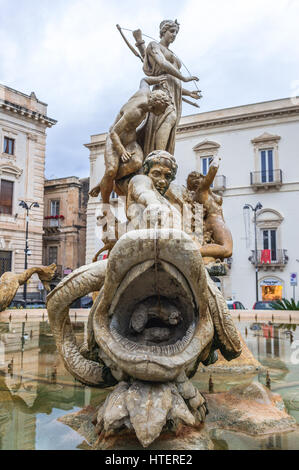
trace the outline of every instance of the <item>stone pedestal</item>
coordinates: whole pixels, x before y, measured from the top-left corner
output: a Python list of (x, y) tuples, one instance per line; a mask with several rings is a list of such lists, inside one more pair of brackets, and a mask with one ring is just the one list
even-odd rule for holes
[[(100, 450), (144, 450), (133, 431), (125, 430), (103, 437), (98, 435), (92, 422), (93, 417), (96, 410), (91, 407), (87, 407), (82, 410), (59, 418), (59, 421), (69, 426), (80, 434), (85, 439), (80, 446), (81, 449)], [(181, 425), (176, 432), (163, 432), (158, 439), (149, 446), (146, 450), (213, 450), (214, 446), (210, 438), (208, 433), (203, 425), (196, 428)]]
[[(293, 431), (298, 427), (295, 420), (286, 412), (283, 401), (280, 395), (273, 393), (260, 383), (254, 383), (235, 387), (227, 392), (221, 393), (205, 394), (209, 411), (205, 425), (193, 426), (180, 425), (175, 432), (170, 431), (165, 428), (159, 437), (146, 449), (153, 450), (214, 450), (214, 445), (210, 436), (216, 429), (224, 429), (230, 431), (235, 431), (253, 436), (265, 436), (278, 433)], [(82, 410), (59, 418), (60, 421), (69, 426), (83, 436), (84, 440), (79, 448), (98, 450), (139, 450), (143, 449), (134, 432), (125, 429), (117, 432), (112, 432), (98, 435), (95, 427), (92, 423), (96, 410), (91, 407), (87, 407)]]

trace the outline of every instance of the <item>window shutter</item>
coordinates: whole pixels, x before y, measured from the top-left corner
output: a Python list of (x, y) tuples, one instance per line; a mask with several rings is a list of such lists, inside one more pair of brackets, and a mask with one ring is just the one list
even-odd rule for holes
[(0, 212), (6, 214), (12, 214), (13, 191), (13, 182), (4, 180), (1, 180), (0, 197)]

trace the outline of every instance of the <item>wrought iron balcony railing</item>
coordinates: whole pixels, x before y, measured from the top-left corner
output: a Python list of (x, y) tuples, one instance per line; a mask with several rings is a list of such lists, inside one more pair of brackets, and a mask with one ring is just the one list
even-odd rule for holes
[[(257, 263), (259, 267), (273, 267), (278, 266), (276, 267), (281, 267), (285, 266), (288, 262), (287, 249), (278, 249), (276, 250), (257, 250)], [(249, 258), (249, 261), (255, 266), (255, 252), (256, 251), (252, 250), (252, 254)]]
[(281, 186), (282, 184), (282, 170), (278, 169), (274, 169), (276, 170), (268, 170), (255, 172), (251, 172), (250, 175), (250, 182), (251, 186), (259, 187), (263, 187), (265, 188), (273, 186)]

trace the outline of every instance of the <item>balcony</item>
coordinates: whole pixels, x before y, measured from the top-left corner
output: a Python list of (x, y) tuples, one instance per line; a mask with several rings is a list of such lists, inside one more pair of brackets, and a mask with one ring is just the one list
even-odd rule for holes
[(213, 184), (211, 187), (211, 189), (215, 192), (221, 192), (225, 191), (226, 187), (226, 177), (223, 175), (217, 175), (214, 180)]
[[(266, 271), (269, 270), (278, 270), (282, 271), (288, 262), (287, 250), (283, 249), (278, 249), (276, 250), (257, 250), (257, 261), (258, 267)], [(251, 263), (255, 266), (255, 252), (256, 251), (252, 250), (252, 255), (248, 258)]]
[(43, 222), (43, 228), (45, 232), (46, 235), (56, 234), (60, 232), (60, 229), (62, 225), (63, 219), (59, 217), (57, 218), (45, 218)]
[(251, 172), (250, 175), (250, 183), (252, 187), (256, 190), (263, 188), (263, 189), (267, 189), (272, 187), (277, 188), (279, 188), (282, 184), (282, 170), (278, 169), (274, 170), (270, 170), (255, 172)]

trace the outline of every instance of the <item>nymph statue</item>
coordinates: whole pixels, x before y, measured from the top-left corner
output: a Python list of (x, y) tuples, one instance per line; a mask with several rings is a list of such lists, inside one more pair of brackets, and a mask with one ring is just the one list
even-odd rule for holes
[(222, 208), (223, 199), (221, 196), (214, 193), (211, 187), (218, 170), (220, 158), (215, 156), (210, 166), (207, 175), (205, 176), (195, 171), (189, 174), (187, 181), (187, 188), (193, 192), (193, 200), (203, 205), (204, 211), (204, 222), (205, 232), (210, 235), (209, 242), (204, 245), (199, 249), (206, 265), (218, 259), (222, 260), (232, 256), (233, 242), (231, 233), (224, 220)]
[(171, 99), (171, 103), (161, 117), (158, 117), (150, 113), (146, 126), (146, 131), (144, 145), (144, 154), (147, 155), (154, 150), (167, 150), (170, 154), (174, 155), (176, 129), (181, 118), (182, 102), (182, 95), (189, 96), (197, 100), (201, 97), (200, 91), (190, 91), (182, 88), (182, 82), (198, 81), (198, 78), (194, 76), (184, 76), (180, 71), (182, 64), (180, 60), (168, 47), (174, 42), (179, 31), (179, 22), (170, 20), (163, 20), (160, 25), (160, 42), (153, 41), (149, 43), (145, 51), (143, 71), (148, 77), (155, 77), (166, 74), (167, 78), (167, 82), (156, 85), (155, 89), (167, 89)]

